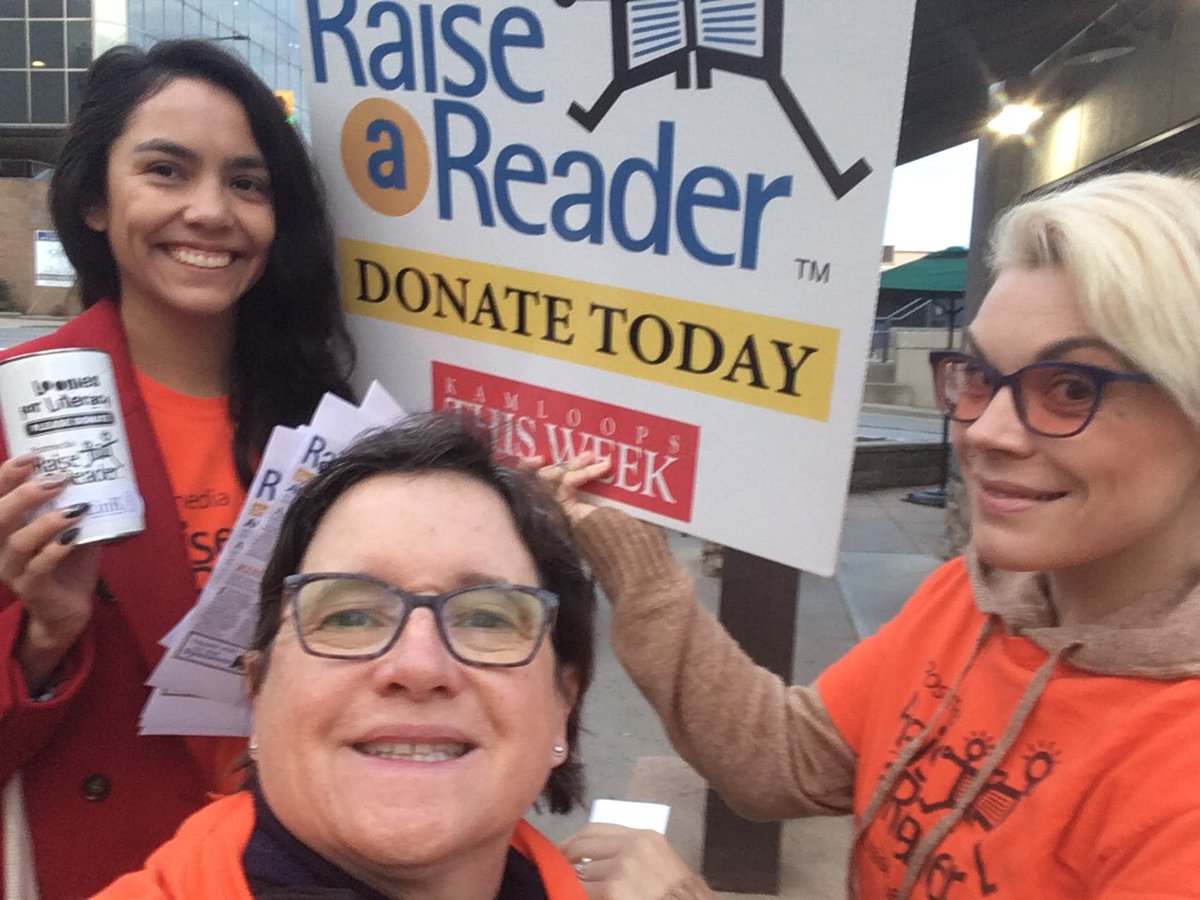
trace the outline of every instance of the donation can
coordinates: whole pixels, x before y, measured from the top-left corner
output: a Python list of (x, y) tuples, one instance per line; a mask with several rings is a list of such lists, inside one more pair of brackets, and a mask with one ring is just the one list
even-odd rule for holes
[(56, 498), (33, 512), (35, 516), (51, 508), (62, 508), (86, 501), (90, 507), (79, 523), (81, 531), (76, 544), (114, 540), (144, 531), (144, 504), (137, 485), (109, 354), (96, 349), (68, 348), (25, 354), (0, 362), (0, 406), (10, 457), (33, 453), (38, 459), (38, 475), (70, 474), (71, 482)]

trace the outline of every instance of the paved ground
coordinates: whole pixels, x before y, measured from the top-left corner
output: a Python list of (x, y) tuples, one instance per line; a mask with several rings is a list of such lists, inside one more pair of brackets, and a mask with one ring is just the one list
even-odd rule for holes
[[(852, 495), (848, 501), (837, 573), (831, 580), (805, 574), (801, 580), (793, 676), (795, 682), (808, 682), (858, 640), (886, 622), (940, 560), (944, 511), (903, 502), (910, 488)], [(585, 713), (582, 749), (588, 770), (589, 796), (661, 801), (673, 806), (669, 838), (687, 862), (699, 869), (703, 827), (704, 783), (671, 749), (653, 712), (618, 665), (608, 644), (609, 615), (603, 603), (597, 631), (600, 644), (597, 672)], [(789, 822), (785, 824), (780, 900), (838, 900), (845, 896), (845, 864), (850, 830), (847, 818)], [(673, 549), (696, 576), (702, 602), (715, 610), (718, 580), (701, 575), (699, 540), (675, 535)], [(570, 835), (586, 821), (585, 813), (567, 817), (538, 816), (537, 825), (555, 839)], [(921, 424), (904, 422), (919, 429), (940, 428), (940, 422)], [(759, 895), (728, 894), (748, 900)]]

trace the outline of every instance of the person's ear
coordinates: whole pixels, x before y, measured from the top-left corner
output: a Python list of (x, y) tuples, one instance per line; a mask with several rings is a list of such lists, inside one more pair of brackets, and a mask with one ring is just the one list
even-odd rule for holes
[(577, 704), (580, 691), (578, 673), (575, 667), (571, 665), (563, 665), (558, 667), (557, 677), (559, 694), (564, 708), (564, 721)]
[(85, 209), (83, 219), (86, 225), (94, 231), (101, 233), (107, 233), (109, 226), (109, 211), (107, 201), (99, 201)]

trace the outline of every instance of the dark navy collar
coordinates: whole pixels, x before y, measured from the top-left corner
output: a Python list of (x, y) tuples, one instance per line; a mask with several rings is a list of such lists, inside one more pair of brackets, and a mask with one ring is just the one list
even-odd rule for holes
[[(255, 809), (255, 824), (242, 858), (243, 867), (250, 890), (256, 900), (391, 900), (387, 896), (356, 879), (308, 847), (282, 825), (271, 810), (257, 785), (253, 789)], [(548, 900), (536, 866), (510, 846), (500, 889), (494, 900)]]

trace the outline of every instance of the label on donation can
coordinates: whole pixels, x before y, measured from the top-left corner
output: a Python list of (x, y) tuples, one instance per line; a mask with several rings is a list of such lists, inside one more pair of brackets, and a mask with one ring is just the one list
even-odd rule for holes
[(91, 506), (79, 522), (78, 544), (110, 540), (144, 531), (144, 503), (138, 491), (111, 362), (106, 352), (92, 349), (63, 349), (21, 355), (0, 363), (0, 408), (10, 455), (35, 454), (40, 475), (69, 474), (72, 482), (51, 502), (33, 512), (34, 517), (47, 510), (87, 502)]

